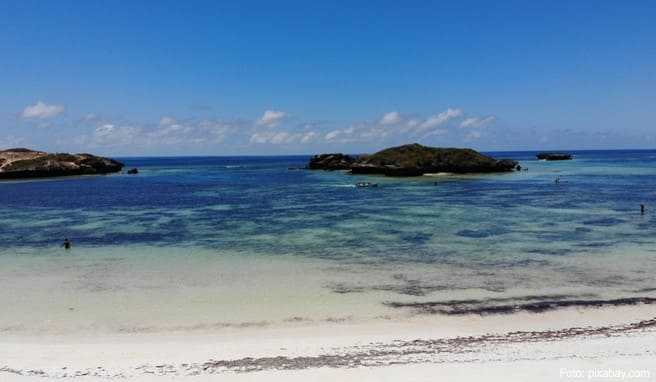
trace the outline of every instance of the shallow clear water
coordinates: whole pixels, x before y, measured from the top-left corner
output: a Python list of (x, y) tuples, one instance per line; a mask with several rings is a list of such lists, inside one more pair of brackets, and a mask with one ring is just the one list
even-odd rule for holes
[[(113, 331), (182, 329), (330, 320), (393, 319), (413, 312), (389, 306), (390, 302), (414, 303), (462, 299), (495, 299), (509, 297), (566, 295), (572, 298), (610, 298), (653, 295), (656, 263), (656, 151), (578, 152), (574, 161), (546, 162), (534, 160), (534, 153), (491, 153), (495, 156), (517, 158), (528, 171), (493, 175), (445, 176), (399, 179), (347, 175), (341, 172), (315, 172), (288, 169), (306, 164), (308, 157), (122, 158), (128, 167), (139, 167), (139, 176), (120, 175), (0, 183), (0, 304), (13, 307), (0, 318), (0, 331), (55, 331), (108, 329)], [(378, 188), (358, 189), (353, 184), (364, 179), (380, 183)], [(67, 252), (60, 247), (64, 236), (71, 239), (75, 248)], [(640, 204), (648, 206), (647, 214), (641, 217)]]

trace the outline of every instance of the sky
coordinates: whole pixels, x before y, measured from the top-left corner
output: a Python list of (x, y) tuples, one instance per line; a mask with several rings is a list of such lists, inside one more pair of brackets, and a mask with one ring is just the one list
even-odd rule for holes
[(431, 146), (468, 147), (486, 151), (559, 149), (656, 148), (656, 3), (652, 1), (355, 1), (69, 1), (0, 0), (0, 148), (22, 147), (61, 152), (87, 152), (114, 156), (191, 155), (268, 155), (331, 152), (364, 153), (399, 144), (417, 142)]

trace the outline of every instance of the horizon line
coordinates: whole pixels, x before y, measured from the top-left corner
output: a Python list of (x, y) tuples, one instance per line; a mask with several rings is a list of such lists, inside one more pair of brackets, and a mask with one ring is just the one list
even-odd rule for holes
[[(185, 155), (187, 154), (178, 155), (106, 155), (116, 158), (199, 158), (208, 158), (212, 157), (216, 158), (241, 157), (263, 158), (268, 157), (303, 157), (324, 154), (336, 154), (340, 152), (323, 152), (319, 154), (314, 153), (312, 154), (256, 154), (222, 155), (211, 154), (205, 155)], [(546, 152), (587, 152), (620, 151), (656, 151), (656, 148), (643, 148), (639, 149), (563, 149), (531, 150), (475, 150), (482, 153), (523, 153)], [(346, 153), (342, 152), (342, 154), (351, 155), (362, 155), (367, 153)]]

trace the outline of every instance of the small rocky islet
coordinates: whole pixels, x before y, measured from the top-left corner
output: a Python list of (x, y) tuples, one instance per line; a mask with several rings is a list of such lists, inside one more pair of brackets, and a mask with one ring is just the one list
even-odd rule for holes
[(339, 153), (315, 155), (309, 160), (308, 169), (315, 170), (347, 170), (354, 174), (375, 174), (398, 177), (420, 176), (433, 173), (451, 173), (458, 174), (508, 172), (522, 169), (517, 161), (509, 159), (496, 159), (482, 154), (472, 149), (452, 148), (438, 148), (425, 146), (415, 143), (386, 149), (370, 155), (352, 156)]
[(119, 172), (123, 169), (124, 165), (120, 162), (111, 159), (88, 154), (49, 153), (40, 151), (36, 151), (24, 148), (16, 148), (0, 151), (0, 180), (5, 179), (15, 179), (85, 175), (106, 174)]
[(570, 160), (574, 159), (572, 154), (564, 153), (559, 153), (541, 152), (536, 155), (537, 159), (542, 160), (551, 161), (566, 160)]

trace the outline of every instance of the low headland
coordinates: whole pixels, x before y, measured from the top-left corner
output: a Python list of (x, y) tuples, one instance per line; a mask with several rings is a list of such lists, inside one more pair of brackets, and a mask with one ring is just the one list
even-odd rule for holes
[(458, 174), (508, 172), (522, 169), (517, 161), (509, 159), (496, 159), (482, 154), (472, 149), (454, 148), (438, 148), (425, 146), (415, 143), (385, 149), (371, 155), (353, 156), (337, 153), (316, 155), (311, 158), (307, 168), (314, 170), (347, 170), (354, 174), (377, 174), (397, 177), (420, 176), (433, 173), (453, 173)]
[(124, 166), (123, 164), (115, 160), (84, 153), (82, 154), (50, 153), (22, 148), (16, 148), (0, 151), (0, 179), (15, 179), (49, 177), (73, 176), (84, 175), (107, 174), (121, 171)]

